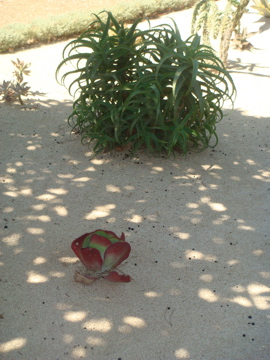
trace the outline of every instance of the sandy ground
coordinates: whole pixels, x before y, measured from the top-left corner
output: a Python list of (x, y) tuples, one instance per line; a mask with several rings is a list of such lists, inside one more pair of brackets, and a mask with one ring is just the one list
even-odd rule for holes
[[(72, 98), (64, 88), (56, 83), (54, 76), (65, 42), (0, 56), (0, 80), (10, 79), (12, 70), (10, 59), (18, 58), (31, 63), (32, 75), (28, 80), (32, 90), (41, 93), (26, 100), (26, 105), (0, 103), (1, 133), (1, 183), (2, 187), (1, 264), (1, 360), (67, 360), (79, 359), (102, 360), (172, 360), (176, 359), (221, 360), (270, 360), (269, 302), (270, 298), (269, 213), (270, 174), (269, 170), (270, 84), (270, 20), (248, 13), (244, 18), (249, 31), (261, 31), (249, 39), (256, 48), (251, 52), (230, 51), (230, 71), (235, 81), (238, 92), (235, 108), (218, 126), (219, 144), (214, 150), (210, 149), (198, 154), (193, 153), (184, 158), (178, 155), (169, 159), (149, 157), (142, 153), (133, 159), (124, 153), (106, 154), (93, 158), (91, 149), (81, 145), (79, 137), (71, 134), (66, 119), (71, 112)], [(71, 241), (82, 234), (99, 228), (111, 230), (120, 235), (123, 230), (132, 248), (131, 256), (120, 266), (123, 271), (132, 276), (132, 283), (118, 284), (100, 280), (88, 287), (74, 282), (73, 275), (79, 264), (70, 248)], [(177, 21), (183, 37), (188, 36), (191, 11), (171, 14)]]
[[(0, 0), (0, 28), (6, 25), (17, 23), (28, 23), (39, 18), (49, 17), (49, 16), (58, 14), (69, 13), (76, 11), (85, 11), (98, 12), (104, 9), (112, 9), (116, 5), (121, 4), (122, 0), (40, 0), (36, 1), (30, 0)], [(133, 0), (125, 0), (125, 5), (126, 5)]]

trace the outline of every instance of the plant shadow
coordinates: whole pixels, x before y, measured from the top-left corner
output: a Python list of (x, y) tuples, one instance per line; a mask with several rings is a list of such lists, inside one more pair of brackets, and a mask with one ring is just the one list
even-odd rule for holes
[(270, 18), (268, 18), (263, 16), (254, 23), (264, 23), (260, 26), (259, 31), (260, 33), (264, 32), (270, 29)]

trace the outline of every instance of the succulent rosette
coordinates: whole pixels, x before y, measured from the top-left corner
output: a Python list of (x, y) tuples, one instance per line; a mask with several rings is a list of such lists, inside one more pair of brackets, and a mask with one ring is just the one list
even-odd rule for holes
[(129, 256), (131, 249), (130, 244), (126, 242), (124, 232), (119, 239), (114, 232), (103, 230), (97, 230), (93, 232), (84, 234), (72, 242), (71, 247), (75, 254), (89, 271), (87, 273), (83, 274), (76, 271), (75, 276), (75, 281), (85, 284), (89, 284), (100, 278), (105, 278), (113, 282), (130, 282), (131, 279), (129, 275), (121, 274), (114, 270), (117, 266)]

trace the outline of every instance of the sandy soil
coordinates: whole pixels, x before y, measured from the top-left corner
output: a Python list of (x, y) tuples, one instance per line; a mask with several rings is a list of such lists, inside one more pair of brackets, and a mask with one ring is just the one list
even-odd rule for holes
[[(57, 14), (61, 14), (71, 12), (82, 10), (87, 10), (91, 9), (94, 13), (96, 9), (107, 9), (112, 7), (116, 4), (123, 2), (123, 0), (51, 0), (40, 0), (36, 1), (30, 0), (0, 0), (0, 11), (1, 15), (0, 20), (0, 28), (6, 25), (17, 23), (27, 23), (32, 21), (36, 19)], [(130, 2), (132, 0), (126, 0), (126, 3)]]
[[(56, 83), (54, 76), (65, 42), (0, 56), (0, 82), (13, 72), (10, 60), (17, 57), (32, 64), (31, 89), (40, 93), (27, 99), (25, 105), (0, 103), (1, 133), (1, 185), (2, 189), (1, 256), (1, 339), (0, 352), (3, 360), (68, 360), (79, 359), (102, 360), (171, 360), (178, 359), (207, 360), (269, 360), (270, 259), (269, 252), (269, 198), (270, 194), (269, 143), (270, 43), (270, 20), (248, 13), (244, 19), (249, 31), (258, 32), (250, 40), (255, 47), (252, 52), (230, 51), (230, 70), (238, 90), (235, 108), (218, 126), (219, 144), (214, 150), (210, 149), (198, 154), (192, 153), (186, 159), (178, 155), (169, 159), (149, 157), (142, 153), (132, 159), (125, 153), (104, 154), (94, 158), (91, 149), (81, 145), (79, 135), (71, 135), (67, 122), (73, 100), (66, 90)], [(118, 284), (100, 280), (88, 287), (74, 282), (73, 275), (79, 264), (70, 247), (72, 240), (82, 234), (99, 228), (111, 230), (120, 235), (123, 230), (132, 248), (131, 255), (120, 268), (134, 279), (128, 284)], [(183, 37), (188, 36), (191, 11), (170, 14), (176, 19)]]

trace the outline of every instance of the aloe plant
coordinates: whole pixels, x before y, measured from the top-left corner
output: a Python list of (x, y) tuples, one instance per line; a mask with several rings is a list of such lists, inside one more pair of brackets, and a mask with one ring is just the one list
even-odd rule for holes
[(253, 1), (255, 5), (251, 6), (252, 8), (256, 9), (259, 13), (260, 14), (266, 17), (270, 17), (270, 1), (268, 0), (253, 0)]
[(190, 148), (203, 149), (210, 146), (210, 140), (213, 136), (216, 141), (212, 146), (217, 145), (216, 123), (223, 118), (222, 106), (225, 99), (229, 99), (233, 102), (235, 88), (231, 77), (221, 61), (210, 47), (200, 44), (200, 36), (194, 35), (183, 41), (176, 25), (172, 26), (166, 24), (140, 31), (138, 24), (144, 19), (137, 19), (130, 28), (126, 27), (122, 21), (118, 22), (111, 13), (102, 12), (90, 26), (88, 30), (67, 45), (63, 52), (63, 60), (59, 65), (56, 72), (57, 79), (62, 69), (69, 61), (76, 67), (59, 78), (63, 86), (70, 77), (69, 92), (74, 94), (73, 112), (69, 117), (69, 122), (72, 127), (79, 129), (82, 136), (82, 142), (94, 142), (94, 152), (130, 146), (134, 154), (139, 148), (145, 148), (152, 152), (164, 152), (169, 155), (176, 150), (187, 153)]
[(130, 282), (131, 279), (129, 275), (120, 274), (114, 270), (117, 266), (129, 256), (131, 249), (130, 244), (126, 242), (124, 233), (121, 234), (120, 238), (113, 232), (99, 229), (93, 232), (84, 234), (72, 242), (71, 248), (83, 264), (89, 271), (85, 273), (80, 273), (76, 271), (75, 276), (75, 280), (84, 284), (89, 284), (101, 277), (113, 282)]

